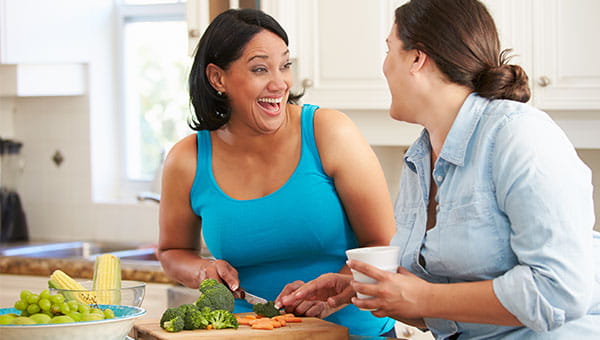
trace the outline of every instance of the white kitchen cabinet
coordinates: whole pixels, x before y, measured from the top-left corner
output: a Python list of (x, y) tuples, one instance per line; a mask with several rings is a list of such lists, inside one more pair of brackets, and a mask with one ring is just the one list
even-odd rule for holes
[(9, 64), (18, 64), (25, 63), (32, 64), (86, 62), (90, 59), (92, 51), (89, 47), (91, 43), (90, 37), (95, 36), (88, 18), (93, 18), (98, 21), (102, 20), (106, 21), (111, 20), (110, 13), (105, 11), (106, 1), (102, 0), (90, 0), (86, 1), (72, 0), (41, 1), (37, 0), (0, 0), (0, 63)]
[(392, 26), (394, 9), (404, 2), (387, 0), (374, 1), (354, 0), (290, 0), (286, 1), (262, 0), (261, 8), (276, 18), (288, 33), (290, 40), (290, 48), (295, 61), (296, 80), (298, 88), (304, 87), (306, 91), (302, 101), (336, 109), (389, 109), (390, 97), (386, 82), (382, 72), (382, 64), (385, 57), (386, 47), (385, 40)]
[(498, 27), (503, 48), (512, 47), (516, 55), (514, 61), (524, 67), (530, 78), (530, 84), (532, 91), (532, 105), (544, 110), (600, 110), (600, 64), (596, 61), (600, 53), (600, 46), (597, 42), (597, 34), (600, 30), (600, 23), (597, 19), (597, 13), (600, 13), (600, 0), (484, 0), (496, 21)]
[(69, 96), (84, 95), (87, 91), (87, 66), (83, 64), (0, 64), (0, 97), (54, 96)]

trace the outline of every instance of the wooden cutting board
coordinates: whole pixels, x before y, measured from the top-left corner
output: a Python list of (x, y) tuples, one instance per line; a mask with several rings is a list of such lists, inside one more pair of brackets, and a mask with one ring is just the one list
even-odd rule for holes
[(157, 319), (140, 319), (134, 324), (133, 335), (137, 340), (174, 340), (197, 339), (235, 340), (242, 339), (258, 340), (267, 339), (302, 340), (308, 339), (315, 340), (344, 340), (349, 339), (348, 328), (313, 317), (302, 317), (302, 322), (298, 323), (289, 323), (284, 327), (271, 330), (263, 330), (251, 329), (250, 326), (240, 325), (238, 329), (200, 330), (192, 330), (173, 333), (166, 332), (161, 328)]

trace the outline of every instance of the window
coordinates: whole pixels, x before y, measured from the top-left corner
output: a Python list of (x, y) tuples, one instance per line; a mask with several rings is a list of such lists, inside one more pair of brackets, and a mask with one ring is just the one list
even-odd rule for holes
[(148, 182), (155, 177), (164, 155), (174, 143), (191, 132), (187, 124), (190, 111), (187, 87), (187, 77), (192, 60), (188, 55), (187, 27), (185, 20), (185, 5), (183, 0), (122, 0), (119, 8), (121, 47), (121, 57), (120, 68), (121, 79), (119, 86), (121, 95), (123, 154), (121, 184), (123, 191), (149, 191)]

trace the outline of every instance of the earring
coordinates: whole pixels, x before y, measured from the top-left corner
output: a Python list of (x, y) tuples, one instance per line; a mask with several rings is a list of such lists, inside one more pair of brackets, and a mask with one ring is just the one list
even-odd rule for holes
[(221, 91), (217, 91), (218, 96), (222, 96), (223, 93)]

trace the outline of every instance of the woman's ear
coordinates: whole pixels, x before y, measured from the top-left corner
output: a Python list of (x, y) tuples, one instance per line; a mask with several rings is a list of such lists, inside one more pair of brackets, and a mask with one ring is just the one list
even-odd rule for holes
[(414, 57), (412, 65), (410, 69), (410, 74), (414, 74), (420, 71), (424, 66), (428, 57), (429, 56), (422, 51), (420, 50), (414, 50)]
[(212, 86), (216, 91), (225, 92), (224, 79), (224, 71), (218, 66), (211, 63), (207, 65), (205, 72), (208, 80)]

